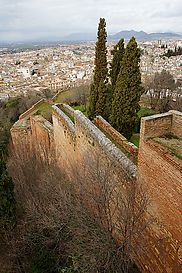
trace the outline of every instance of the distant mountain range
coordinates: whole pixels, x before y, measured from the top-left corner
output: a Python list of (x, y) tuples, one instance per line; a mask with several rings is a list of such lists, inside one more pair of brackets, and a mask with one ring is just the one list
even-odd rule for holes
[[(163, 33), (151, 33), (149, 34), (143, 31), (136, 31), (132, 30), (128, 31), (126, 30), (117, 33), (113, 35), (108, 35), (108, 40), (118, 40), (122, 38), (126, 39), (127, 40), (131, 38), (133, 35), (138, 41), (146, 40), (150, 41), (151, 40), (168, 39), (177, 38), (182, 38), (182, 35), (181, 35), (174, 33), (169, 32)], [(96, 35), (92, 33), (73, 33), (75, 34), (71, 34), (61, 39), (63, 41), (95, 41), (96, 39)]]
[(116, 40), (123, 38), (125, 39), (129, 39), (133, 36), (138, 40), (154, 40), (165, 39), (178, 38), (182, 38), (182, 36), (178, 34), (174, 33), (167, 32), (165, 33), (151, 33), (149, 34), (143, 31), (136, 31), (133, 30), (129, 31), (122, 31), (117, 33), (113, 35), (109, 35), (107, 39)]
[[(0, 41), (0, 48), (2, 48), (6, 47), (10, 49), (16, 49), (18, 48), (24, 50), (22, 49), (29, 48), (36, 48), (44, 46), (50, 46), (55, 45), (60, 43), (62, 44), (77, 43), (91, 41), (95, 42), (96, 38), (96, 34), (94, 33), (74, 33), (66, 36), (59, 38), (61, 37), (48, 38), (44, 40), (33, 41), (10, 42), (6, 42)], [(143, 31), (136, 31), (132, 30), (128, 31), (129, 30), (124, 30), (112, 35), (108, 35), (107, 39), (110, 41), (112, 40), (116, 40), (116, 41), (122, 38), (126, 40), (128, 40), (133, 36), (139, 41), (149, 41), (153, 40), (170, 39), (182, 39), (182, 33), (178, 34), (169, 32), (159, 33), (151, 33), (149, 34)]]

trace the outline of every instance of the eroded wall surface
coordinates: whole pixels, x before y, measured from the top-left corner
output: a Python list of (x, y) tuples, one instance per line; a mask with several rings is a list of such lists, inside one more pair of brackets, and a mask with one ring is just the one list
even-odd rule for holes
[[(181, 188), (182, 177), (181, 160), (173, 157), (164, 149), (158, 144), (153, 141), (152, 138), (171, 133), (181, 137), (181, 114), (172, 112), (142, 120), (141, 137), (138, 160), (138, 167), (118, 148), (89, 120), (80, 111), (73, 111), (73, 109), (65, 105), (55, 105), (53, 108), (53, 124), (51, 124), (43, 118), (39, 116), (29, 116), (30, 112), (28, 110), (28, 119), (25, 114), (22, 119), (15, 124), (11, 131), (13, 143), (17, 147), (19, 143), (25, 146), (25, 143), (33, 150), (44, 160), (56, 162), (60, 168), (65, 170), (70, 179), (81, 192), (84, 195), (88, 189), (92, 189), (98, 198), (97, 194), (101, 189), (101, 185), (97, 181), (114, 185), (115, 194), (120, 191), (125, 193), (126, 187), (131, 183), (135, 183), (137, 178), (144, 185), (151, 198), (151, 205), (148, 212), (155, 219), (145, 235), (145, 242), (140, 242), (141, 246), (146, 247), (145, 254), (138, 253), (138, 260), (144, 272), (161, 273), (170, 273), (179, 272), (180, 262), (180, 251), (182, 223), (181, 218)], [(123, 140), (125, 149), (132, 152), (135, 158), (139, 151), (120, 136), (110, 127), (102, 120), (102, 126), (107, 125), (106, 129), (119, 139), (121, 145)], [(94, 204), (91, 205), (94, 210)]]
[(174, 135), (180, 137), (182, 132), (182, 127), (180, 127), (182, 120), (182, 115), (178, 112), (169, 111), (169, 113), (143, 118), (141, 126), (141, 135), (138, 162), (138, 168), (139, 178), (143, 185), (145, 185), (148, 189), (151, 202), (150, 212), (156, 219), (156, 223), (154, 226), (154, 238), (158, 247), (154, 248), (151, 257), (151, 266), (153, 262), (154, 272), (181, 272), (181, 262), (182, 230), (182, 161), (174, 155), (165, 147), (154, 141), (153, 138), (166, 135)]

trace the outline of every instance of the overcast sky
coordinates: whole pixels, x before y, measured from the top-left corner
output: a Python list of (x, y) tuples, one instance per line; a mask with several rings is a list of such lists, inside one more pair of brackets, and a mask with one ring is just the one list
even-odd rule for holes
[(115, 33), (124, 30), (129, 30), (133, 29), (138, 31), (141, 30), (148, 32), (162, 32), (171, 31), (179, 33), (182, 33), (182, 0), (109, 0), (0, 0), (0, 41), (7, 40), (11, 41), (24, 40), (37, 40), (62, 37), (71, 33), (83, 32), (96, 33), (98, 22), (100, 17), (105, 17), (107, 25), (107, 30), (109, 34)]

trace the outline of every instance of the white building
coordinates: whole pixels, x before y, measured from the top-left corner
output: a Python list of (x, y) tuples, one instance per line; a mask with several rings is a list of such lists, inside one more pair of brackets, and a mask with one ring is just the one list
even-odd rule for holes
[(22, 67), (17, 70), (18, 72), (18, 73), (22, 74), (25, 79), (30, 78), (31, 78), (31, 76), (30, 69), (26, 67)]

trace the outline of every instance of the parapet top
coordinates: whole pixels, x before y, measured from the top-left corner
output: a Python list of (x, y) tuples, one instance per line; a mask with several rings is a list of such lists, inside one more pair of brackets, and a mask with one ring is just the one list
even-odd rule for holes
[(149, 120), (157, 119), (166, 117), (170, 117), (171, 116), (172, 118), (173, 113), (168, 112), (166, 113), (157, 114), (153, 115), (144, 117), (142, 117), (142, 120), (148, 121)]
[(76, 123), (76, 127), (79, 126), (83, 127), (86, 133), (88, 133), (98, 144), (102, 146), (104, 152), (111, 158), (116, 162), (119, 163), (122, 168), (125, 172), (125, 173), (131, 177), (135, 178), (137, 174), (137, 169), (135, 164), (129, 159), (128, 159), (126, 155), (109, 140), (104, 133), (93, 124), (83, 113), (78, 110), (75, 110), (75, 115), (74, 113)]

